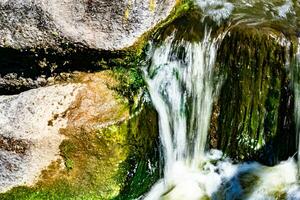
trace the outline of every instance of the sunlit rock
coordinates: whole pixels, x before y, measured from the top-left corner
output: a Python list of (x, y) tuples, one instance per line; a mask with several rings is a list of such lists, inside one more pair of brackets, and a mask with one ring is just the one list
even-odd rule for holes
[[(42, 171), (46, 169), (53, 162), (64, 162), (60, 152), (60, 146), (64, 140), (69, 137), (65, 134), (68, 130), (73, 129), (72, 135), (76, 133), (76, 129), (87, 129), (91, 130), (110, 125), (128, 118), (128, 109), (116, 100), (114, 92), (107, 88), (106, 84), (109, 79), (105, 74), (101, 73), (96, 75), (83, 75), (81, 83), (70, 83), (30, 90), (17, 95), (7, 96), (0, 96), (0, 155), (1, 153), (0, 162), (1, 175), (0, 184), (0, 192), (4, 192), (13, 187), (22, 185), (31, 186), (35, 184), (39, 179)], [(64, 168), (63, 163), (60, 167)]]
[(52, 48), (56, 49), (58, 45), (65, 44), (82, 45), (94, 49), (102, 49), (109, 50), (122, 49), (133, 45), (144, 33), (148, 31), (169, 15), (177, 0), (169, 0), (165, 1), (159, 0), (132, 1), (118, 0), (87, 0), (83, 1), (69, 0), (28, 0), (22, 1), (0, 0), (0, 46), (18, 49), (42, 47), (43, 48)]

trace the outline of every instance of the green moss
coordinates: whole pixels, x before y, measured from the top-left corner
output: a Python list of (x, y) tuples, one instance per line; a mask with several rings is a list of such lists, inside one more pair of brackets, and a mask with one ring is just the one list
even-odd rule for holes
[(127, 139), (131, 144), (131, 153), (126, 162), (125, 162), (128, 175), (124, 186), (119, 196), (114, 199), (121, 200), (128, 200), (135, 199), (139, 197), (149, 191), (150, 187), (158, 180), (159, 176), (159, 159), (157, 149), (157, 136), (158, 132), (157, 119), (157, 114), (149, 105), (145, 105), (147, 109), (143, 109), (139, 117), (134, 117), (131, 124), (127, 124), (131, 134), (129, 134)]
[(103, 135), (101, 131), (89, 133), (81, 131), (74, 136), (68, 135), (69, 139), (62, 143), (61, 148), (61, 153), (64, 159), (66, 170), (60, 170), (58, 165), (51, 169), (44, 171), (40, 182), (32, 188), (23, 187), (22, 189), (18, 188), (12, 190), (4, 195), (0, 195), (0, 199), (111, 199), (118, 194), (127, 175), (119, 168), (120, 163), (124, 162), (128, 155), (128, 150), (123, 147), (126, 135), (121, 129), (110, 129), (111, 132), (108, 138), (106, 133)]
[(116, 87), (112, 88), (114, 89), (123, 97), (124, 97), (129, 100), (130, 104), (134, 102), (134, 98), (138, 93), (145, 85), (144, 79), (143, 79), (141, 70), (139, 68), (135, 67), (126, 68), (124, 67), (113, 68), (113, 73), (116, 79), (117, 79), (119, 83)]
[(69, 170), (73, 169), (74, 165), (74, 161), (71, 158), (72, 154), (70, 154), (74, 151), (76, 151), (76, 146), (69, 140), (65, 140), (61, 143), (60, 148), (61, 155), (64, 159), (65, 163), (64, 163), (67, 169)]
[(43, 200), (68, 199), (76, 199), (74, 196), (73, 191), (70, 190), (70, 186), (68, 183), (60, 181), (55, 186), (41, 189), (40, 190), (36, 190), (36, 188), (20, 187), (12, 189), (9, 193), (2, 194), (0, 195), (1, 199), (6, 200)]
[(206, 195), (200, 198), (202, 199), (199, 200), (208, 200), (212, 199), (208, 196)]
[[(14, 188), (6, 193), (0, 195), (0, 199), (9, 200), (37, 200), (60, 199), (64, 200), (91, 199), (126, 199), (126, 197), (140, 195), (147, 190), (157, 177), (153, 178), (153, 172), (149, 168), (149, 161), (153, 160), (153, 150), (157, 136), (157, 125), (156, 113), (152, 110), (148, 108), (144, 108), (141, 112), (127, 121), (94, 131), (82, 129), (75, 129), (69, 128), (61, 132), (68, 137), (60, 146), (61, 155), (64, 159), (63, 161), (66, 168), (62, 170), (60, 161), (54, 162), (42, 174), (38, 183), (32, 187), (20, 187)], [(119, 196), (120, 192), (124, 195)], [(140, 187), (136, 187), (138, 183)]]
[(66, 158), (68, 159), (65, 159), (65, 165), (68, 170), (70, 170), (74, 168), (74, 161), (70, 159)]
[[(220, 105), (220, 109), (218, 127), (218, 147), (231, 157), (238, 160), (251, 159), (257, 160), (262, 152), (266, 150), (272, 151), (271, 145), (279, 133), (278, 128), (280, 124), (279, 118), (282, 93), (282, 88), (287, 87), (287, 82), (285, 78), (287, 73), (285, 66), (287, 49), (278, 44), (277, 41), (269, 36), (270, 33), (277, 35), (276, 29), (272, 32), (257, 28), (252, 28), (241, 26), (231, 30), (229, 35), (224, 40), (219, 50), (218, 59), (219, 66), (224, 73), (227, 74), (227, 78), (222, 88), (219, 101)], [(267, 164), (273, 164), (277, 161), (274, 157), (274, 152), (264, 154), (271, 160), (261, 160)]]

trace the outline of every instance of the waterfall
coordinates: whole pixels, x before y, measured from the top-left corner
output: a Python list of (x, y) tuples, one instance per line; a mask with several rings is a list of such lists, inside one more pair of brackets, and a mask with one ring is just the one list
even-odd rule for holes
[[(297, 165), (293, 158), (284, 161), (273, 167), (267, 167), (255, 162), (235, 164), (220, 151), (206, 148), (213, 102), (218, 95), (219, 89), (223, 82), (216, 64), (216, 58), (219, 45), (226, 34), (226, 31), (216, 36), (212, 32), (212, 28), (205, 27), (202, 39), (198, 41), (188, 41), (177, 39), (176, 31), (159, 44), (151, 44), (148, 57), (149, 65), (143, 68), (144, 76), (152, 102), (159, 115), (159, 136), (162, 148), (163, 172), (163, 177), (153, 186), (149, 192), (140, 198), (144, 200), (158, 200), (163, 199), (180, 200), (184, 199), (189, 200), (209, 199), (218, 200), (226, 200), (241, 199), (252, 200), (279, 199), (279, 195), (286, 195), (286, 199), (300, 199), (300, 189), (297, 183)], [(211, 17), (218, 25), (230, 16), (234, 9), (234, 5), (221, 0), (212, 1), (198, 0), (197, 4), (202, 10), (205, 17)], [(297, 61), (293, 71), (294, 77), (296, 130), (298, 135), (300, 131), (300, 76), (300, 48), (298, 45)], [(300, 138), (298, 137), (299, 143), (298, 161), (300, 159)], [(281, 16), (286, 13), (282, 11)], [(204, 17), (201, 22), (204, 24)]]
[[(215, 66), (217, 50), (226, 32), (214, 38), (211, 29), (206, 28), (202, 40), (198, 42), (191, 42), (177, 39), (175, 32), (165, 39), (161, 44), (151, 45), (149, 52), (149, 65), (143, 68), (144, 75), (152, 102), (159, 115), (159, 131), (163, 154), (164, 168), (163, 178), (154, 185), (149, 192), (140, 198), (144, 200), (158, 200), (163, 199), (180, 200), (184, 199), (191, 200), (205, 199), (222, 200), (244, 199), (253, 200), (277, 199), (276, 194), (287, 194), (286, 199), (300, 199), (300, 189), (297, 184), (297, 168), (293, 158), (272, 167), (266, 167), (255, 162), (249, 163), (233, 164), (231, 160), (223, 156), (222, 152), (215, 150), (206, 151), (206, 146), (212, 109), (212, 105), (222, 83), (222, 78), (218, 74), (219, 69)], [(297, 133), (300, 128), (300, 84), (295, 80), (295, 88)], [(300, 46), (296, 57), (300, 58)], [(295, 69), (300, 69), (299, 61)]]
[[(223, 35), (215, 38), (211, 36), (211, 29), (205, 29), (205, 33), (202, 41), (198, 42), (176, 41), (174, 34), (168, 37), (162, 45), (153, 50), (151, 62), (150, 66), (144, 69), (145, 78), (152, 101), (159, 115), (159, 130), (161, 142), (163, 147), (164, 163), (164, 174), (165, 178), (163, 184), (167, 187), (171, 187), (177, 181), (173, 178), (180, 173), (185, 173), (186, 169), (193, 171), (198, 170), (201, 164), (205, 159), (205, 149), (210, 120), (213, 101), (214, 97), (217, 93), (220, 82), (214, 83), (214, 67), (218, 45)], [(151, 200), (157, 198), (147, 198)]]

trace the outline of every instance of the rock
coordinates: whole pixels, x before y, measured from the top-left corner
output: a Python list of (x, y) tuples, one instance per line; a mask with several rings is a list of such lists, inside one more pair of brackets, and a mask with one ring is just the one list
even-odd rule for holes
[[(60, 156), (60, 146), (65, 138), (69, 138), (65, 135), (61, 134), (61, 130), (68, 130), (73, 129), (72, 134), (79, 133), (75, 131), (86, 129), (92, 130), (94, 126), (106, 126), (128, 118), (128, 111), (116, 100), (114, 92), (108, 89), (106, 84), (109, 79), (104, 72), (92, 75), (86, 75), (82, 76), (81, 83), (72, 83), (56, 85), (29, 90), (18, 95), (4, 96), (0, 96), (0, 193), (21, 185), (32, 186), (38, 181), (41, 174), (52, 162), (58, 162), (63, 163), (63, 157)], [(59, 168), (63, 168), (63, 164)]]
[(142, 35), (168, 16), (175, 5), (176, 0), (147, 0), (143, 1), (121, 0), (18, 0), (14, 1), (4, 0), (0, 0), (0, 47), (7, 47), (15, 49), (40, 48), (51, 48), (55, 49), (62, 44), (80, 44), (92, 49), (111, 50), (119, 50), (133, 45)]
[(122, 199), (135, 199), (149, 190), (159, 177), (158, 158), (158, 152), (155, 151), (157, 143), (158, 133), (157, 115), (155, 111), (144, 103), (142, 108), (128, 105), (127, 100), (117, 94), (115, 90), (109, 89), (117, 87), (120, 83), (115, 78), (111, 71), (103, 71), (96, 73), (78, 73), (73, 83), (60, 84), (29, 90), (18, 95), (0, 96), (0, 190), (0, 199), (4, 200), (51, 199)]
[(76, 72), (65, 73), (63, 72), (61, 73), (55, 73), (48, 77), (44, 75), (37, 76), (32, 78), (33, 77), (26, 77), (22, 76), (22, 73), (9, 73), (2, 77), (0, 75), (0, 94), (3, 95), (9, 95), (18, 94), (27, 90), (33, 89), (45, 86), (50, 86), (59, 83), (73, 82), (73, 78), (76, 76)]
[[(290, 58), (289, 57), (295, 53), (297, 42), (294, 32), (287, 29), (283, 29), (280, 25), (286, 25), (286, 23), (278, 22), (277, 26), (264, 27), (263, 25), (250, 26), (246, 24), (240, 23), (230, 27), (226, 35), (220, 44), (217, 55), (216, 64), (216, 80), (222, 79), (222, 83), (219, 95), (214, 104), (209, 133), (209, 138), (210, 146), (214, 148), (220, 149), (229, 157), (236, 160), (255, 160), (263, 163), (267, 165), (272, 165), (276, 164), (281, 160), (285, 160), (296, 152), (296, 137), (293, 118), (294, 106), (293, 92), (291, 88), (291, 81), (287, 64)], [(179, 40), (197, 41), (202, 40), (203, 26), (196, 21), (202, 17), (201, 12), (195, 11), (184, 13), (184, 14), (176, 19), (161, 30), (158, 40), (166, 38), (171, 33), (179, 27), (174, 37)], [(223, 26), (213, 28), (212, 34), (223, 32), (227, 24)], [(184, 30), (194, 30), (187, 32)], [(281, 30), (287, 30), (283, 33)]]
[(293, 107), (294, 103), (292, 92), (290, 86), (290, 80), (287, 68), (288, 52), (292, 50), (287, 44), (294, 45), (292, 40), (273, 30), (256, 27), (242, 27), (234, 27), (224, 39), (220, 47), (217, 61), (221, 69), (226, 73), (227, 77), (223, 83), (218, 102), (213, 115), (218, 116), (213, 120), (216, 132), (217, 147), (234, 159), (239, 160), (255, 160), (268, 165), (275, 165), (281, 160), (285, 160), (292, 156), (296, 150), (295, 144), (295, 132), (293, 129)]
[(58, 159), (59, 151), (59, 146), (64, 137), (59, 134), (59, 129), (67, 126), (67, 118), (59, 117), (50, 127), (48, 121), (56, 114), (61, 114), (65, 112), (74, 100), (80, 88), (80, 85), (70, 84), (69, 85), (53, 86), (29, 91), (19, 95), (9, 96), (0, 96), (0, 126), (1, 124), (0, 133), (1, 138), (0, 153), (0, 169), (1, 173), (0, 186), (0, 192), (5, 191), (15, 186), (22, 184), (30, 185), (34, 183), (37, 177), (43, 169), (49, 165), (54, 160)]

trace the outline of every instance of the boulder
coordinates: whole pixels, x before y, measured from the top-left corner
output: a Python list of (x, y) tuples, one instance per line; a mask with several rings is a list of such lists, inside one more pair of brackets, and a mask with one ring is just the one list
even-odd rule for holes
[(140, 0), (136, 1), (130, 0), (12, 0), (0, 0), (0, 47), (7, 47), (15, 49), (40, 48), (50, 48), (55, 49), (64, 44), (82, 45), (88, 48), (106, 50), (119, 50), (133, 45), (144, 33), (148, 31), (169, 15), (172, 9), (176, 5), (176, 0)]
[(120, 86), (120, 81), (112, 71), (108, 70), (102, 72), (88, 73), (79, 73), (67, 82), (29, 90), (16, 95), (0, 95), (0, 200), (81, 199), (135, 199), (146, 192), (157, 181), (159, 174), (157, 144), (158, 133), (157, 114), (146, 102), (140, 102), (140, 95), (133, 106), (115, 89)]
[[(128, 111), (125, 106), (116, 99), (115, 92), (107, 88), (106, 83), (111, 80), (107, 74), (103, 73), (86, 74), (80, 77), (80, 83), (73, 83), (61, 84), (29, 90), (18, 95), (4, 96), (0, 96), (0, 193), (17, 186), (31, 186), (38, 182), (43, 170), (47, 169), (54, 161), (60, 163), (57, 170), (65, 168), (62, 154), (60, 148), (63, 141), (79, 131), (76, 130), (93, 130), (110, 125), (128, 118)], [(67, 130), (72, 130), (70, 135), (66, 135)]]

